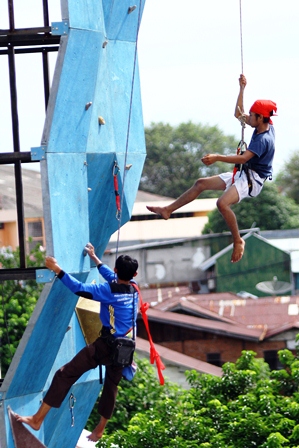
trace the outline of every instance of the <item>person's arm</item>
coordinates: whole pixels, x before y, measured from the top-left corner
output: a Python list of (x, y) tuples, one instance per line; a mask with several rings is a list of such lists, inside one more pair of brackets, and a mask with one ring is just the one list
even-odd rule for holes
[(90, 299), (99, 300), (97, 298), (99, 286), (92, 283), (89, 284), (80, 282), (76, 278), (71, 275), (67, 273), (58, 265), (57, 261), (54, 257), (48, 256), (45, 261), (45, 264), (47, 268), (55, 272), (60, 280), (68, 289), (78, 296), (81, 296)]
[(47, 255), (45, 262), (46, 267), (54, 272), (55, 272), (55, 274), (59, 275), (62, 270), (60, 266), (58, 265), (57, 261), (54, 257), (48, 256)]
[(239, 84), (240, 88), (239, 93), (237, 99), (234, 116), (238, 119), (240, 120), (241, 115), (243, 117), (246, 124), (248, 124), (248, 117), (249, 116), (244, 113), (244, 105), (243, 101), (244, 97), (244, 92), (247, 82), (246, 77), (242, 74), (241, 73), (239, 80)]
[(103, 278), (108, 282), (112, 282), (116, 277), (115, 273), (97, 257), (95, 253), (93, 245), (91, 243), (86, 243), (88, 244), (84, 247), (86, 251), (90, 257), (94, 262)]
[(86, 252), (89, 256), (92, 261), (94, 262), (97, 267), (99, 267), (103, 265), (103, 263), (96, 255), (94, 250), (94, 246), (90, 243), (87, 243), (85, 247)]
[(232, 164), (243, 164), (245, 163), (252, 158), (255, 154), (249, 150), (246, 150), (243, 154), (235, 155), (230, 155), (212, 154), (208, 154), (206, 155), (201, 159), (204, 164), (208, 166), (213, 164), (216, 162), (224, 162)]

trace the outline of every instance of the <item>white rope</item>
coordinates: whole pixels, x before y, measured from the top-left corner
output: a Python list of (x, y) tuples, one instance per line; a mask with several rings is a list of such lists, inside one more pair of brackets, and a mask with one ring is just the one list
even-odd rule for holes
[(240, 19), (240, 35), (241, 53), (241, 73), (244, 74), (243, 57), (243, 47), (242, 24), (242, 0), (239, 0)]

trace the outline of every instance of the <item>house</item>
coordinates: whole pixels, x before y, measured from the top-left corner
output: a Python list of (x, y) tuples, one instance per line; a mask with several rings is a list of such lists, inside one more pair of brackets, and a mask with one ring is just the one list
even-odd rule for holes
[[(163, 353), (164, 359), (173, 364), (174, 360), (183, 368), (195, 368), (208, 373), (211, 366), (219, 367), (226, 361), (235, 361), (244, 349), (253, 350), (266, 359), (272, 367), (278, 366), (277, 351), (284, 348), (294, 349), (298, 323), (298, 296), (261, 298), (266, 295), (256, 289), (258, 283), (272, 280), (274, 276), (286, 283), (291, 281), (291, 254), (284, 249), (285, 243), (280, 246), (277, 238), (266, 239), (258, 229), (250, 229), (242, 233), (246, 243), (246, 249), (242, 262), (234, 264), (230, 263), (231, 237), (229, 232), (212, 235), (201, 235), (201, 229), (206, 221), (208, 211), (216, 205), (203, 200), (195, 201), (173, 219), (163, 221), (146, 210), (145, 202), (149, 205), (154, 202), (160, 204), (171, 199), (139, 192), (133, 212), (132, 220), (121, 228), (121, 241), (118, 248), (114, 234), (102, 259), (113, 268), (116, 254), (128, 252), (139, 260), (140, 266), (138, 279), (145, 300), (151, 303), (148, 315), (153, 339)], [(23, 169), (23, 178), (26, 239), (30, 237), (44, 245), (44, 237), (40, 180), (40, 173)], [(14, 182), (13, 167), (0, 166), (1, 198), (0, 221), (2, 225), (0, 232), (0, 245), (17, 246)], [(144, 345), (145, 330), (140, 320), (138, 327), (141, 351), (149, 350)], [(277, 322), (270, 322), (263, 310), (277, 318)], [(249, 298), (259, 296), (259, 301)]]
[[(38, 243), (45, 247), (45, 237), (43, 213), (41, 182), (41, 174), (37, 171), (22, 169), (22, 175), (23, 193), (25, 237), (27, 244), (27, 253)], [(0, 165), (0, 248), (10, 246), (14, 251), (19, 244), (18, 235), (18, 220), (16, 208), (16, 190), (14, 172), (14, 167), (11, 165)], [(30, 243), (28, 242), (29, 238), (33, 241)]]
[[(227, 293), (193, 294), (178, 286), (155, 289), (148, 289), (142, 290), (143, 300), (151, 303), (151, 307), (147, 312), (153, 340), (164, 347), (205, 362), (220, 366), (225, 362), (235, 362), (241, 354), (242, 350), (252, 350), (267, 361), (272, 369), (280, 368), (277, 353), (281, 349), (288, 349), (294, 352), (296, 347), (296, 336), (299, 330), (299, 296), (286, 296), (264, 297), (257, 300), (243, 298), (235, 294)], [(145, 331), (141, 320), (138, 327), (138, 335), (144, 338)]]
[(256, 289), (256, 285), (261, 282), (270, 281), (275, 277), (280, 281), (289, 285), (288, 293), (292, 293), (291, 260), (290, 253), (275, 246), (256, 232), (252, 231), (242, 237), (246, 242), (246, 249), (240, 263), (230, 263), (232, 245), (228, 246), (213, 256), (205, 260), (199, 267), (202, 273), (199, 280), (202, 285), (206, 285), (210, 292), (223, 292), (227, 291), (238, 292), (244, 290), (252, 294), (257, 294), (264, 297), (266, 294)]
[[(199, 236), (208, 220), (207, 214), (216, 207), (216, 199), (198, 199), (187, 205), (177, 212), (172, 219), (163, 222), (161, 227), (161, 220), (154, 214), (147, 210), (146, 205), (164, 205), (173, 199), (144, 192), (138, 191), (131, 218), (121, 229), (121, 245), (128, 245), (153, 241), (177, 238), (187, 238)], [(43, 211), (41, 181), (40, 171), (22, 169), (22, 177), (24, 204), (25, 228), (25, 240), (32, 238), (32, 243), (27, 243), (27, 252), (38, 242), (45, 247), (45, 241)], [(18, 245), (18, 228), (16, 206), (16, 193), (14, 173), (14, 167), (9, 165), (0, 165), (0, 248), (4, 246), (11, 246), (14, 250)], [(111, 236), (109, 247), (115, 247), (118, 236), (118, 231)], [(111, 178), (111, 186), (113, 189), (113, 183)]]
[(230, 291), (236, 293), (244, 291), (255, 296), (266, 296), (264, 292), (256, 289), (256, 285), (261, 282), (272, 281), (275, 276), (279, 281), (289, 285), (289, 293), (293, 292), (290, 254), (269, 243), (266, 239), (259, 235), (259, 229), (251, 229), (242, 237), (246, 242), (246, 249), (242, 260), (238, 263), (231, 263), (230, 259), (232, 251), (231, 236), (228, 232), (221, 234), (203, 235), (196, 238), (170, 239), (107, 250), (103, 256), (103, 261), (112, 267), (114, 263), (116, 254), (128, 253), (139, 261), (139, 271), (138, 282), (142, 287), (151, 286), (191, 284), (193, 290), (201, 294), (211, 292), (223, 292)]

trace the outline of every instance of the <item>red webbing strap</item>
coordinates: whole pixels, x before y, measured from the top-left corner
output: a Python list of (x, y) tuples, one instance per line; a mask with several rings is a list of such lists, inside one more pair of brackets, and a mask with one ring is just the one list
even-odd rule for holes
[(117, 210), (116, 215), (117, 219), (120, 219), (121, 209), (121, 204), (120, 197), (118, 189), (118, 181), (117, 176), (119, 172), (119, 168), (117, 163), (115, 160), (113, 167), (112, 175), (113, 174), (114, 189), (116, 201), (116, 206)]
[(144, 303), (142, 299), (141, 293), (138, 287), (135, 283), (131, 282), (132, 286), (137, 290), (139, 296), (140, 304), (140, 310), (144, 324), (146, 328), (150, 345), (150, 364), (154, 364), (155, 361), (158, 373), (160, 384), (160, 385), (164, 385), (164, 378), (162, 372), (165, 368), (165, 367), (161, 359), (159, 354), (155, 348), (154, 345), (150, 332), (149, 327), (148, 319), (146, 313), (149, 307), (149, 303)]

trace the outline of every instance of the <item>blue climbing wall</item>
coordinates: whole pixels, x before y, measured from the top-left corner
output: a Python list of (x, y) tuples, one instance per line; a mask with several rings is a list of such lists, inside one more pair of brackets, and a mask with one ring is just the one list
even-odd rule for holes
[[(54, 27), (62, 35), (41, 144), (44, 155), (41, 167), (47, 250), (47, 255), (54, 255), (63, 268), (82, 281), (99, 281), (97, 271), (91, 268), (88, 257), (83, 257), (83, 249), (88, 240), (93, 243), (99, 256), (103, 253), (111, 235), (130, 218), (139, 183), (145, 157), (145, 145), (136, 47), (138, 32), (145, 0), (138, 1), (134, 10), (130, 12), (131, 3), (127, 0), (62, 0), (62, 23)], [(54, 279), (46, 284), (6, 376), (0, 392), (0, 448), (17, 448), (10, 424), (7, 407), (22, 415), (30, 415), (35, 413), (48, 388), (54, 372), (59, 367), (70, 360), (86, 343), (74, 309), (78, 298), (68, 291), (59, 280)], [(75, 425), (71, 426), (69, 395), (60, 408), (51, 410), (45, 422), (35, 436), (49, 448), (74, 448), (100, 390), (98, 369), (83, 376), (70, 391), (77, 398), (74, 410)], [(118, 182), (122, 203), (121, 223), (116, 217), (116, 207), (113, 180), (113, 168), (115, 163), (119, 166)], [(44, 278), (52, 279), (48, 272)]]

